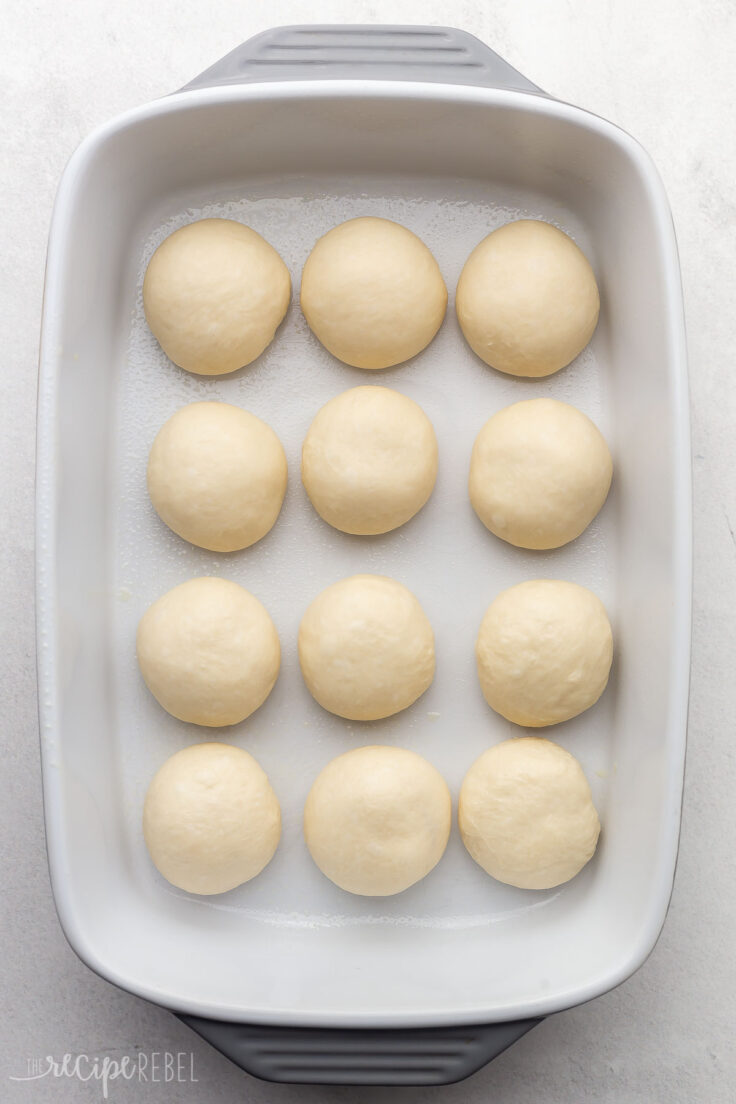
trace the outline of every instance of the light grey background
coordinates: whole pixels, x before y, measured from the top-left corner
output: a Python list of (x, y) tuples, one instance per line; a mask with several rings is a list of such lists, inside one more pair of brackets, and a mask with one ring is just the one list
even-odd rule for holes
[[(736, 597), (736, 480), (734, 476), (736, 297), (733, 260), (736, 255), (736, 7), (732, 0), (271, 0), (144, 0), (10, 0), (0, 25), (0, 199), (0, 321), (5, 362), (0, 373), (0, 594), (0, 675), (5, 786), (0, 808), (2, 827), (0, 1099), (11, 1104), (103, 1100), (99, 1083), (50, 1078), (22, 1084), (27, 1057), (81, 1053), (118, 1057), (139, 1051), (192, 1051), (197, 1084), (113, 1082), (109, 1099), (140, 1104), (327, 1101), (498, 1101), (504, 1104), (581, 1104), (590, 1100), (626, 1104), (714, 1104), (734, 1100), (736, 1007), (735, 868), (736, 756), (733, 743), (736, 696), (733, 650)], [(70, 951), (56, 921), (47, 874), (39, 777), (34, 664), (32, 527), (37, 346), (47, 228), (56, 184), (69, 154), (91, 129), (124, 109), (177, 88), (244, 39), (269, 25), (310, 21), (455, 24), (477, 34), (535, 82), (556, 96), (598, 112), (633, 133), (653, 155), (669, 193), (680, 245), (688, 325), (693, 427), (695, 519), (695, 604), (689, 746), (681, 849), (672, 907), (658, 947), (638, 974), (610, 995), (546, 1021), (473, 1079), (454, 1087), (432, 1090), (311, 1089), (268, 1085), (249, 1078), (200, 1041), (168, 1013), (127, 995), (94, 976)]]

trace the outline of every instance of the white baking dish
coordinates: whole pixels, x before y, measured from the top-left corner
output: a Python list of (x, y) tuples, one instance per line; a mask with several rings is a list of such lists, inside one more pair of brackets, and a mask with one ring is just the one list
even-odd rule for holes
[[(468, 35), (434, 28), (291, 28), (255, 39), (180, 93), (129, 112), (93, 133), (73, 155), (59, 187), (49, 242), (40, 372), (38, 480), (38, 664), (47, 838), (54, 893), (64, 932), (85, 963), (119, 986), (197, 1020), (194, 1025), (249, 1069), (284, 1080), (445, 1081), (471, 1071), (539, 1017), (603, 993), (632, 973), (651, 951), (665, 918), (675, 866), (683, 773), (689, 664), (690, 498), (685, 347), (676, 245), (666, 199), (652, 162), (632, 138), (596, 116), (546, 97)], [(295, 303), (273, 345), (253, 367), (220, 379), (192, 377), (168, 363), (142, 321), (139, 288), (151, 249), (177, 224), (210, 213), (239, 217), (263, 233), (285, 257), (297, 288), (300, 268), (315, 238), (343, 218), (365, 213), (391, 216), (416, 230), (435, 252), (451, 292), (471, 246), (495, 225), (519, 214), (550, 219), (574, 235), (591, 259), (601, 284), (603, 315), (591, 347), (573, 366), (544, 381), (518, 381), (489, 370), (463, 345), (452, 308), (436, 342), (410, 364), (368, 377), (333, 360), (311, 337)], [(349, 898), (325, 880), (308, 859), (299, 829), (302, 800), (321, 766), (339, 752), (366, 742), (391, 742), (414, 748), (439, 766), (454, 792), (476, 754), (514, 729), (487, 709), (476, 684), (472, 643), (484, 608), (500, 588), (536, 575), (566, 578), (591, 586), (609, 603), (617, 654), (611, 686), (594, 710), (547, 733), (581, 758), (605, 825), (597, 857), (575, 881), (555, 891), (531, 894), (492, 882), (466, 855), (455, 831), (444, 860), (426, 881), (393, 899)], [(464, 488), (472, 439), (488, 416), (508, 402), (538, 394), (571, 401), (593, 416), (609, 439), (615, 459), (614, 488), (600, 517), (574, 545), (551, 553), (520, 552), (491, 537), (472, 514)], [(148, 603), (174, 583), (205, 573), (224, 574), (251, 588), (270, 609), (282, 638), (284, 670), (268, 703), (243, 725), (213, 734), (165, 715), (141, 685), (134, 658), (134, 626)], [(284, 808), (284, 838), (275, 860), (259, 879), (220, 899), (195, 898), (175, 891), (156, 875), (145, 854), (139, 826), (144, 787), (159, 764), (177, 748), (203, 738), (225, 738), (250, 749), (267, 769)], [(159, 523), (144, 493), (146, 452), (161, 422), (183, 402), (206, 397), (236, 402), (263, 416), (283, 439), (291, 468), (285, 509), (272, 534), (248, 551), (222, 557), (188, 546)], [(308, 505), (298, 479), (299, 448), (311, 418), (325, 399), (362, 381), (393, 385), (418, 400), (437, 426), (442, 471), (431, 503), (407, 526), (382, 538), (348, 538), (326, 527)], [(394, 575), (417, 592), (438, 634), (438, 673), (433, 687), (413, 708), (384, 722), (352, 726), (319, 710), (300, 682), (294, 639), (301, 612), (324, 585), (359, 569)], [(373, 1029), (368, 1033), (279, 1035), (274, 1028)], [(224, 1022), (267, 1027), (228, 1036)], [(457, 1025), (499, 1025), (524, 1022), (476, 1034)]]

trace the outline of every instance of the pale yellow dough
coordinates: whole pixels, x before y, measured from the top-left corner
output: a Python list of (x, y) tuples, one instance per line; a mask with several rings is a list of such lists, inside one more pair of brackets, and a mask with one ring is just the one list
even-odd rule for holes
[(203, 895), (224, 893), (255, 877), (271, 860), (280, 839), (281, 820), (279, 803), (264, 771), (250, 754), (236, 747), (219, 743), (203, 743), (182, 749), (167, 760), (154, 777), (146, 794), (143, 816), (144, 838), (154, 865), (171, 884), (188, 892)]
[(364, 535), (385, 533), (402, 525), (418, 512), (430, 496), (436, 480), (438, 459), (437, 441), (431, 422), (415, 402), (399, 392), (381, 386), (359, 386), (338, 395), (321, 408), (308, 431), (302, 450), (302, 480), (312, 503), (322, 518), (335, 528), (347, 533)]
[(451, 826), (451, 799), (447, 785), (435, 767), (413, 751), (387, 746), (364, 746), (338, 756), (325, 767), (314, 782), (307, 799), (304, 815), (304, 834), (312, 857), (322, 873), (341, 888), (354, 894), (369, 896), (387, 896), (401, 892), (425, 877), (437, 864), (445, 851)]
[(557, 548), (577, 538), (599, 512), (607, 496), (612, 477), (612, 459), (605, 440), (591, 420), (574, 407), (553, 399), (539, 398), (519, 402), (505, 408), (489, 419), (478, 434), (472, 450), (469, 481), (469, 492), (472, 505), (484, 525), (497, 536), (516, 546), (531, 549)]
[(458, 819), (463, 842), (473, 859), (490, 875), (500, 881), (519, 888), (540, 890), (558, 886), (574, 877), (594, 855), (600, 830), (600, 824), (588, 783), (579, 762), (560, 746), (537, 736), (508, 740), (487, 750), (471, 767), (462, 784), (459, 800)]
[(351, 720), (373, 720), (393, 715), (411, 705), (431, 685), (435, 668), (434, 638), (431, 626), (418, 600), (405, 586), (388, 577), (364, 574), (346, 578), (326, 588), (309, 606), (300, 625), (298, 643), (300, 664), (305, 683), (317, 702), (328, 711)]
[(360, 368), (380, 369), (401, 363), (416, 355), (430, 343), (441, 325), (447, 307), (447, 291), (436, 261), (424, 243), (408, 229), (390, 220), (372, 217), (360, 217), (340, 224), (317, 241), (304, 266), (301, 285), (301, 306), (310, 328), (323, 345), (341, 361)]
[(612, 632), (605, 608), (596, 595), (586, 588), (567, 581), (540, 579), (524, 582), (501, 592), (489, 607), (482, 621), (476, 643), (476, 658), (481, 688), (488, 704), (505, 718), (522, 726), (539, 727), (562, 722), (578, 715), (597, 701), (607, 685), (613, 654)]
[(218, 375), (232, 372), (254, 361), (269, 345), (289, 306), (291, 285), (288, 269), (274, 248), (255, 231), (237, 221), (222, 219), (205, 219), (187, 225), (171, 234), (155, 251), (146, 271), (143, 287), (144, 312), (151, 330), (172, 362), (191, 372), (203, 375)]
[(176, 412), (159, 431), (149, 454), (147, 479), (150, 498), (160, 517), (179, 536), (199, 547), (224, 552), (246, 548), (258, 541), (271, 529), (279, 514), (287, 485), (287, 463), (282, 445), (273, 430), (256, 416), (238, 407), (220, 402), (201, 402), (188, 405)]
[(566, 234), (546, 222), (535, 220), (518, 220), (500, 227), (480, 242), (466, 261), (457, 287), (456, 310), (464, 336), (475, 353), (489, 365), (508, 374), (531, 377), (547, 376), (569, 364), (588, 344), (597, 325), (600, 303), (594, 272), (584, 254)]
[(266, 610), (254, 596), (234, 582), (214, 577), (194, 578), (175, 587), (151, 605), (140, 621), (137, 634), (137, 657), (144, 681), (158, 702), (172, 715), (187, 722), (212, 727), (236, 724), (250, 715), (266, 700), (276, 680), (280, 665), (280, 646), (276, 630)]

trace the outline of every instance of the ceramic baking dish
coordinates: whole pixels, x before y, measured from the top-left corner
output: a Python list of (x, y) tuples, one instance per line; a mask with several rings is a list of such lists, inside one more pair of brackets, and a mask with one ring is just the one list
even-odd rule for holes
[[(675, 868), (684, 762), (689, 660), (690, 496), (685, 344), (676, 244), (664, 191), (649, 157), (629, 135), (595, 116), (549, 98), (468, 34), (443, 28), (285, 27), (247, 42), (179, 93), (128, 112), (88, 137), (70, 160), (59, 188), (50, 232), (40, 367), (38, 471), (38, 667), (47, 839), (54, 894), (64, 932), (85, 963), (112, 982), (178, 1013), (245, 1068), (272, 1080), (440, 1084), (470, 1073), (544, 1016), (601, 994), (631, 974), (649, 955), (664, 921)], [(609, 605), (617, 653), (610, 687), (595, 709), (546, 733), (579, 756), (605, 825), (597, 856), (576, 880), (554, 891), (531, 893), (494, 883), (465, 854), (455, 829), (443, 862), (425, 881), (393, 899), (353, 898), (335, 888), (311, 864), (300, 833), (302, 800), (321, 766), (340, 751), (374, 741), (400, 744), (420, 751), (441, 769), (456, 796), (464, 771), (484, 748), (519, 731), (488, 710), (477, 686), (472, 645), (483, 610), (501, 587), (537, 576), (566, 578), (593, 587)], [(212, 213), (242, 219), (263, 233), (284, 256), (295, 282), (315, 238), (343, 218), (369, 213), (395, 218), (418, 232), (436, 254), (451, 293), (447, 319), (434, 344), (407, 365), (369, 376), (333, 360), (309, 333), (295, 301), (273, 344), (254, 366), (220, 379), (193, 377), (169, 364), (144, 325), (139, 292), (151, 250), (178, 225)], [(571, 367), (543, 381), (520, 381), (488, 370), (463, 344), (451, 297), (465, 257), (491, 228), (520, 215), (548, 219), (575, 236), (594, 264), (602, 293), (602, 317), (591, 346)], [(573, 402), (597, 420), (616, 458), (614, 486), (600, 517), (573, 545), (550, 553), (521, 552), (491, 537), (472, 514), (465, 490), (471, 442), (486, 418), (507, 403), (541, 394)], [(240, 727), (212, 733), (174, 720), (159, 708), (139, 681), (134, 654), (135, 624), (149, 602), (177, 582), (207, 572), (237, 579), (259, 596), (274, 616), (285, 653), (281, 678), (266, 705)], [(166, 756), (190, 742), (215, 736), (252, 750), (268, 772), (284, 809), (284, 838), (274, 861), (257, 880), (221, 898), (196, 898), (174, 890), (154, 872), (141, 841), (140, 811), (147, 782)], [(184, 544), (157, 520), (144, 491), (146, 454), (158, 427), (180, 404), (205, 397), (236, 402), (265, 418), (285, 442), (291, 479), (282, 517), (268, 538), (243, 553), (220, 556)], [(382, 538), (350, 538), (325, 527), (305, 500), (298, 473), (300, 443), (317, 408), (338, 391), (362, 382), (393, 385), (419, 401), (437, 427), (441, 460), (437, 492), (413, 522)], [(387, 573), (410, 585), (427, 610), (438, 638), (436, 683), (413, 708), (384, 722), (353, 726), (321, 711), (301, 685), (294, 645), (301, 612), (324, 585), (357, 570)]]

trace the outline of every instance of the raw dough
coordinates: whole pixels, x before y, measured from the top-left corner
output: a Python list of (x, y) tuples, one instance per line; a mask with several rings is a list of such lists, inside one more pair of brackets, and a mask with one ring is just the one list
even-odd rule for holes
[(182, 407), (163, 425), (153, 444), (148, 461), (148, 488), (152, 503), (162, 520), (178, 535), (197, 546), (216, 551), (226, 552), (249, 547), (270, 531), (280, 512), (287, 484), (287, 465), (283, 447), (273, 430), (256, 416), (235, 406), (220, 402), (201, 402)]
[(472, 452), (469, 482), (470, 499), (477, 514), (486, 527), (497, 536), (516, 546), (531, 549), (557, 548), (578, 537), (598, 513), (606, 499), (612, 478), (612, 460), (605, 440), (595, 425), (582, 412), (567, 404), (547, 397), (518, 402), (503, 409), (489, 419), (478, 434)]
[(441, 325), (447, 307), (447, 291), (437, 263), (429, 250), (419, 238), (403, 226), (383, 218), (363, 217), (347, 221), (334, 228), (317, 241), (304, 267), (301, 286), (301, 307), (312, 331), (324, 346), (341, 361), (360, 368), (380, 369), (401, 363), (416, 355), (430, 343)]
[(526, 889), (547, 889), (560, 885), (575, 876), (594, 854), (601, 827), (587, 780), (578, 761), (560, 746), (537, 736), (508, 740), (485, 751), (471, 767), (462, 784), (459, 800), (458, 819), (463, 842), (473, 859), (491, 876), (504, 883)]
[(352, 534), (381, 534), (401, 526), (418, 512), (430, 496), (436, 479), (438, 457), (437, 442), (431, 422), (417, 404), (399, 392), (381, 386), (360, 386), (347, 391), (331, 400), (318, 412), (305, 439), (302, 454), (302, 480), (312, 503), (322, 518), (337, 529)]
[(456, 310), (464, 336), (475, 353), (489, 365), (503, 372), (517, 376), (538, 377), (550, 375), (570, 363), (588, 345), (597, 324), (600, 303), (598, 289), (592, 268), (579, 248), (565, 233), (542, 221), (520, 220), (506, 224), (489, 235), (472, 251), (464, 267), (457, 287)]
[(266, 610), (254, 596), (234, 582), (214, 577), (203, 577), (190, 580), (173, 588), (152, 604), (140, 620), (137, 635), (137, 656), (143, 678), (152, 694), (169, 713), (181, 720), (210, 727), (219, 727), (238, 723), (254, 712), (268, 697), (276, 680), (280, 665), (280, 646), (276, 630)]
[(596, 702), (607, 685), (612, 659), (613, 648), (611, 627), (603, 604), (590, 590), (571, 582), (540, 579), (524, 582), (501, 592), (489, 607), (482, 621), (476, 644), (478, 673), (483, 693), (489, 705), (508, 720), (523, 726), (538, 727), (562, 722), (578, 715)]
[(325, 767), (314, 782), (307, 799), (304, 816), (304, 834), (312, 857), (322, 873), (345, 891), (366, 896), (387, 896), (401, 892), (427, 875), (439, 861), (445, 851), (451, 826), (451, 800), (448, 788), (439, 772), (423, 758), (412, 751), (388, 746), (364, 746), (338, 756)]
[(281, 823), (279, 803), (265, 773), (253, 757), (238, 747), (212, 742), (186, 747), (170, 757), (154, 776), (146, 795), (143, 816), (144, 837), (152, 860), (161, 874), (173, 885), (188, 892), (205, 895), (223, 893), (255, 877), (271, 860), (280, 839)]
[(350, 720), (372, 720), (390, 716), (410, 706), (431, 685), (435, 668), (434, 639), (431, 626), (417, 598), (402, 584), (386, 576), (363, 574), (344, 579), (324, 589), (307, 609), (300, 626), (298, 643), (301, 668), (307, 687), (320, 705), (327, 710)]
[(148, 325), (170, 359), (182, 368), (200, 375), (218, 375), (232, 372), (254, 361), (269, 345), (288, 308), (291, 295), (290, 274), (277, 252), (258, 233), (237, 221), (222, 219), (205, 219), (189, 224), (171, 234), (157, 249), (148, 265), (143, 286), (143, 304)]

